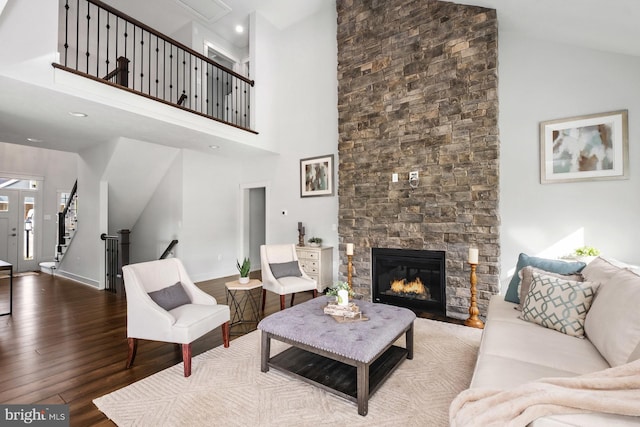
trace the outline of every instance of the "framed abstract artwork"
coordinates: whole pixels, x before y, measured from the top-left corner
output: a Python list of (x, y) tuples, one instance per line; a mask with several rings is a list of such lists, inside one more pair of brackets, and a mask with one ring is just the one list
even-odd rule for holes
[(620, 179), (627, 179), (629, 174), (628, 155), (628, 114), (627, 110), (616, 111), (541, 122), (540, 131), (541, 184), (552, 183)]
[(330, 196), (334, 195), (334, 155), (323, 156), (303, 159), (300, 160), (300, 197), (326, 196)]

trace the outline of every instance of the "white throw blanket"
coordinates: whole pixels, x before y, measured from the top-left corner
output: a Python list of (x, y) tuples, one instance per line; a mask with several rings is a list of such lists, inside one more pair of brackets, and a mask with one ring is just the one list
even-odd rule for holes
[(450, 427), (525, 426), (536, 419), (543, 416), (564, 414), (598, 412), (631, 416), (640, 416), (640, 359), (624, 365), (576, 377), (560, 378), (548, 378), (524, 384), (508, 390), (472, 389), (465, 390), (456, 397), (450, 407)]

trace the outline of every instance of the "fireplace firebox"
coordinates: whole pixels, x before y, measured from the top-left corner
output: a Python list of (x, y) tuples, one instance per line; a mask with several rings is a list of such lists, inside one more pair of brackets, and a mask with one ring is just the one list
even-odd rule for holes
[(440, 315), (446, 315), (446, 303), (445, 290), (446, 286), (445, 263), (445, 251), (439, 251), (378, 248), (372, 248), (372, 289), (374, 302), (384, 303), (408, 308), (417, 313), (426, 313)]

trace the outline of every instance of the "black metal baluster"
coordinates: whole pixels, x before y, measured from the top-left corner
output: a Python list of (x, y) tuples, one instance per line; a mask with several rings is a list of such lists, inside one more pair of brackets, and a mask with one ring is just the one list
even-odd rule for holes
[(109, 62), (110, 64), (109, 57), (109, 50), (110, 44), (109, 46), (110, 38), (110, 13), (111, 12), (107, 11), (107, 21), (106, 28), (107, 32), (106, 33), (106, 72), (109, 73)]
[(163, 84), (163, 94), (162, 99), (166, 101), (166, 65), (167, 63), (166, 58), (167, 60), (166, 53), (166, 40), (163, 39), (163, 62), (162, 60), (163, 66), (163, 74), (162, 78)]
[(160, 38), (156, 37), (156, 74), (155, 72), (156, 78), (155, 82), (156, 84), (156, 97), (159, 97), (159, 85), (158, 87), (159, 81), (159, 39)]
[(170, 58), (169, 71), (170, 69), (169, 91), (170, 95), (169, 100), (171, 103), (173, 100), (172, 96), (173, 82), (173, 45), (170, 45)]
[(229, 109), (229, 105), (228, 98), (229, 100), (228, 94), (230, 93), (229, 88), (229, 75), (225, 70), (224, 72), (226, 78), (225, 80), (226, 88), (224, 92), (224, 98), (226, 98), (222, 101), (225, 102), (225, 109), (226, 111), (224, 120), (229, 121), (231, 121), (231, 115)]
[(148, 86), (148, 94), (151, 95), (151, 43), (151, 33), (149, 33), (148, 42), (148, 81), (149, 79)]
[(187, 75), (186, 68), (186, 53), (183, 49), (183, 91), (183, 95), (187, 96), (186, 95), (186, 73)]
[(209, 105), (210, 97), (210, 90), (209, 77), (210, 73), (211, 65), (207, 63), (206, 68), (207, 66), (206, 74), (205, 72), (206, 90), (206, 98), (205, 103), (206, 113), (207, 115), (211, 115), (210, 110), (210, 103)]
[(144, 29), (141, 29), (140, 51), (140, 59), (141, 63), (140, 68), (140, 91), (144, 93)]
[(216, 105), (214, 117), (219, 118), (220, 118), (220, 69), (216, 67), (215, 68), (216, 75), (215, 88), (215, 93)]
[(100, 47), (100, 8), (97, 8), (97, 36), (96, 57), (96, 77), (100, 76), (99, 70), (99, 66), (100, 60), (99, 61)]
[(68, 54), (68, 23), (69, 7), (68, 0), (66, 0), (65, 3), (65, 37), (64, 50), (65, 48), (64, 57), (64, 65), (67, 66)]
[(248, 129), (247, 109), (248, 102), (247, 95), (247, 86), (246, 82), (242, 82), (243, 90), (243, 96), (244, 100), (243, 105), (244, 105), (243, 112), (244, 127)]
[(87, 13), (86, 17), (87, 21), (87, 30), (86, 57), (86, 73), (89, 74), (89, 58), (90, 54), (89, 50), (90, 36), (90, 5), (87, 1)]
[(136, 62), (136, 27), (134, 24), (133, 29), (133, 42), (132, 49), (133, 61), (132, 80), (133, 84), (132, 89), (135, 90), (135, 78), (136, 76), (135, 72), (136, 66), (135, 68)]
[[(194, 69), (193, 76), (195, 80), (195, 82), (191, 82), (190, 88), (194, 91), (194, 102), (192, 106), (191, 104), (192, 109), (198, 111), (198, 105), (199, 97), (198, 99), (197, 81), (198, 69), (197, 62), (197, 58), (196, 61), (196, 65)], [(192, 55), (189, 55), (190, 63), (190, 70), (193, 57)]]
[(77, 0), (76, 19), (76, 61), (75, 63), (76, 69), (79, 69), (79, 23), (80, 17), (79, 0)]

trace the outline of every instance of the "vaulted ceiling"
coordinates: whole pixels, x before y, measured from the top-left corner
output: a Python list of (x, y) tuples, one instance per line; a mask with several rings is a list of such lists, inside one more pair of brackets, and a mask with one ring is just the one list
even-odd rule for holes
[[(87, 146), (98, 135), (115, 137), (122, 136), (149, 141), (174, 141), (173, 146), (188, 148), (207, 147), (210, 143), (210, 136), (191, 130), (181, 130), (125, 113), (115, 111), (112, 107), (77, 99), (47, 89), (26, 84), (16, 85), (14, 81), (0, 77), (0, 142), (40, 146), (36, 143), (27, 141), (28, 137), (49, 140), (51, 148), (75, 151)], [(459, 0), (463, 3), (497, 9), (500, 32), (517, 32), (531, 37), (622, 54), (640, 56), (640, 0)], [(170, 34), (192, 21), (198, 22), (239, 48), (246, 49), (248, 41), (247, 28), (249, 13), (256, 10), (278, 28), (283, 29), (314, 13), (321, 7), (336, 0), (103, 0), (112, 6), (166, 34)], [(99, 122), (87, 121), (83, 123), (68, 117), (67, 112), (73, 109), (87, 109), (92, 117), (102, 117)], [(212, 6), (211, 14), (197, 12), (191, 6), (198, 8)], [(235, 25), (244, 25), (245, 33), (236, 33)], [(0, 14), (5, 2), (0, 0)]]

